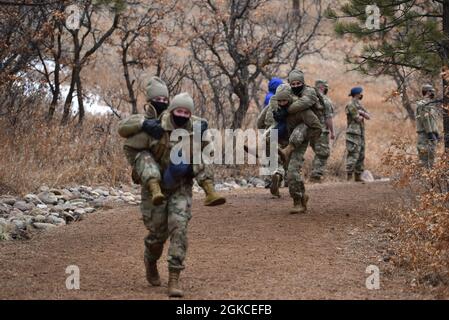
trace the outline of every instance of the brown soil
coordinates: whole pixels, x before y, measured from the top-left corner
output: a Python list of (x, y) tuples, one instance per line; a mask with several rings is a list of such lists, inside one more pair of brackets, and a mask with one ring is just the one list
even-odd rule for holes
[[(208, 208), (203, 206), (201, 196), (195, 196), (193, 214), (189, 232), (189, 250), (185, 270), (182, 275), (182, 283), (187, 299), (419, 299), (433, 298), (429, 293), (420, 292), (410, 286), (410, 276), (403, 270), (394, 269), (391, 264), (383, 261), (387, 244), (386, 221), (383, 207), (394, 199), (394, 193), (388, 184), (378, 182), (369, 184), (326, 184), (309, 186), (311, 199), (309, 213), (305, 215), (289, 215), (291, 204), (287, 189), (282, 189), (282, 199), (273, 199), (265, 189), (237, 191), (227, 193), (228, 203), (222, 207)], [(164, 257), (160, 264), (163, 287), (152, 288), (145, 281), (143, 262), (143, 239), (146, 234), (137, 207), (125, 207), (105, 211), (91, 215), (83, 221), (36, 235), (30, 241), (0, 242), (0, 299), (166, 299), (167, 264)], [(381, 269), (380, 290), (368, 290), (365, 285), (367, 265), (375, 264)], [(78, 265), (81, 275), (81, 290), (66, 290), (66, 267), (70, 265)]]

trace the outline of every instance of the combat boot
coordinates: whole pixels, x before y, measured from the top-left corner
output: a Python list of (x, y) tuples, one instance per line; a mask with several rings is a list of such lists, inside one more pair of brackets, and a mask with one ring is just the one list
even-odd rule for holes
[(362, 177), (361, 179), (362, 174), (360, 173), (355, 173), (355, 181), (358, 182), (363, 182)]
[(159, 182), (157, 179), (151, 179), (148, 183), (148, 187), (151, 195), (152, 197), (152, 204), (156, 206), (158, 206), (162, 204), (165, 200), (165, 196), (162, 194)]
[(175, 270), (169, 269), (169, 273), (168, 290), (168, 296), (171, 297), (183, 297), (183, 292), (180, 288), (179, 286), (179, 282), (180, 270)]
[(307, 205), (309, 200), (309, 196), (308, 195), (304, 195), (301, 199), (301, 202), (305, 210), (306, 212), (307, 210)]
[(273, 196), (280, 197), (280, 194), (279, 189), (281, 184), (282, 178), (280, 174), (279, 173), (275, 173), (272, 177), (270, 191)]
[(294, 147), (292, 144), (288, 144), (287, 147), (286, 147), (282, 149), (278, 149), (278, 152), (281, 158), (281, 159), (285, 164), (289, 162), (291, 155), (293, 152), (295, 148)]
[(222, 196), (219, 195), (215, 190), (214, 184), (213, 184), (212, 180), (204, 180), (200, 185), (203, 189), (205, 192), (206, 196), (205, 203), (204, 201), (205, 206), (217, 206), (226, 203), (226, 198)]
[[(157, 260), (152, 262), (150, 262), (146, 254), (144, 257), (145, 268), (146, 270), (146, 278), (149, 284), (153, 286), (160, 286), (161, 282), (159, 274), (157, 267)], [(157, 244), (156, 245), (152, 245), (150, 251), (152, 255), (158, 259), (162, 254), (163, 249), (163, 245)]]
[(306, 212), (306, 208), (304, 205), (304, 197), (300, 199), (297, 199), (299, 200), (294, 199), (294, 206), (291, 210), (290, 213), (293, 214), (302, 214)]
[(353, 173), (352, 172), (348, 172), (347, 175), (347, 181), (352, 181), (354, 177)]

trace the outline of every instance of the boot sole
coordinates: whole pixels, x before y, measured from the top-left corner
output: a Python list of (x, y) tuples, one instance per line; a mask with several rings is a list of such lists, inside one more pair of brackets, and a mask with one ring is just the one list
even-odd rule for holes
[(205, 203), (205, 206), (217, 206), (222, 205), (226, 203), (226, 199), (224, 198), (221, 198), (217, 199), (209, 203)]

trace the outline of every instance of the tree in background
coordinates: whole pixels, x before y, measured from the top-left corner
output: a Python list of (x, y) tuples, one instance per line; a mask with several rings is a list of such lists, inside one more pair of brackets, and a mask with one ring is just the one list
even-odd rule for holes
[(328, 10), (327, 15), (337, 21), (335, 29), (339, 35), (352, 35), (364, 43), (362, 54), (355, 57), (348, 56), (348, 61), (356, 66), (357, 70), (365, 74), (392, 76), (395, 80), (402, 95), (403, 104), (410, 117), (414, 117), (407, 91), (410, 74), (418, 73), (423, 78), (435, 78), (440, 74), (443, 79), (444, 108), (443, 117), (445, 136), (445, 148), (449, 151), (449, 116), (447, 107), (449, 100), (448, 82), (449, 78), (448, 66), (449, 52), (449, 1), (385, 0), (379, 0), (375, 3), (380, 10), (379, 27), (370, 28), (365, 24), (369, 18), (366, 7), (375, 4), (369, 0), (353, 0), (336, 10)]
[[(304, 6), (300, 19), (292, 13), (291, 6), (286, 6), (280, 10), (278, 6), (270, 7), (272, 3), (266, 0), (251, 0), (239, 1), (235, 0), (215, 1), (194, 0), (193, 5), (193, 14), (186, 19), (184, 31), (192, 58), (194, 62), (194, 74), (198, 74), (202, 79), (196, 79), (197, 88), (212, 95), (212, 100), (217, 110), (216, 114), (230, 115), (230, 119), (222, 119), (222, 126), (241, 127), (250, 105), (252, 94), (257, 93), (253, 86), (260, 84), (259, 78), (284, 65), (294, 68), (300, 58), (315, 51), (312, 44), (317, 34), (318, 27), (321, 22), (321, 1), (314, 1), (312, 5)], [(206, 90), (203, 86), (210, 86)]]

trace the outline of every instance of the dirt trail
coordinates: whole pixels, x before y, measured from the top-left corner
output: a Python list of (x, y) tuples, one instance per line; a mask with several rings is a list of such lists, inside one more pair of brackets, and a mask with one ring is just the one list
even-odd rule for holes
[[(386, 183), (377, 182), (369, 184), (326, 184), (309, 186), (311, 198), (308, 215), (289, 215), (290, 202), (287, 189), (282, 189), (282, 199), (272, 199), (267, 189), (252, 189), (227, 193), (228, 205), (209, 209), (201, 204), (201, 196), (195, 196), (189, 239), (190, 243), (185, 271), (182, 275), (182, 285), (186, 292), (186, 299), (394, 299), (433, 298), (411, 290), (406, 273), (388, 272), (388, 263), (379, 261), (385, 248), (384, 219), (381, 208), (393, 200), (394, 192)], [(0, 299), (165, 299), (167, 274), (165, 256), (160, 265), (163, 286), (158, 288), (149, 287), (145, 279), (142, 259), (145, 230), (136, 207), (107, 210), (90, 216), (84, 221), (39, 234), (29, 241), (0, 242)], [(79, 265), (81, 276), (81, 290), (71, 292), (65, 288), (65, 268), (70, 265)], [(381, 272), (381, 290), (368, 290), (365, 285), (367, 265), (378, 265)]]

